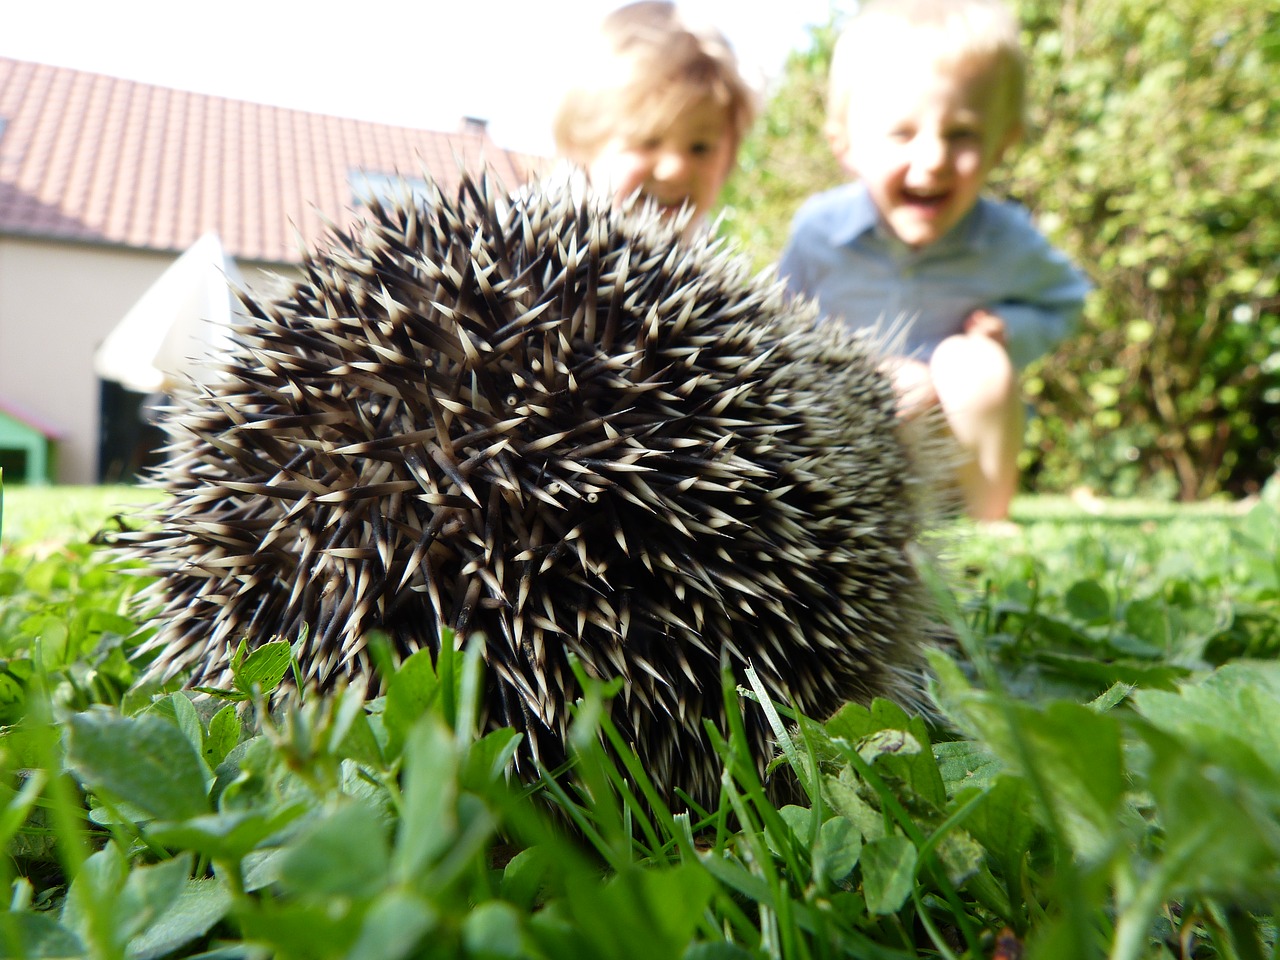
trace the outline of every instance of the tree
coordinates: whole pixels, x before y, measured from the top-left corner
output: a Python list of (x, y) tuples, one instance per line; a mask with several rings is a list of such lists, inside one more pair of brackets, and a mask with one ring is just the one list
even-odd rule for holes
[(810, 47), (791, 53), (781, 77), (769, 93), (762, 116), (740, 150), (737, 169), (722, 194), (723, 230), (741, 243), (761, 267), (776, 262), (784, 247), (792, 215), (807, 196), (842, 182), (845, 177), (830, 150), (823, 130), (828, 66), (837, 31), (835, 14), (830, 24), (812, 30)]

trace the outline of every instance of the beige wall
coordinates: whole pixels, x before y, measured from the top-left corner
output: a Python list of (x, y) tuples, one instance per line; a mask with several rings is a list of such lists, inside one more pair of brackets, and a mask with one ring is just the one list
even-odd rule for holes
[[(96, 480), (99, 425), (99, 382), (93, 367), (93, 355), (100, 342), (177, 256), (112, 247), (68, 244), (0, 236), (0, 399), (12, 403), (62, 431), (57, 450), (57, 481), (61, 483), (91, 483)], [(267, 278), (262, 265), (238, 264), (250, 288)]]

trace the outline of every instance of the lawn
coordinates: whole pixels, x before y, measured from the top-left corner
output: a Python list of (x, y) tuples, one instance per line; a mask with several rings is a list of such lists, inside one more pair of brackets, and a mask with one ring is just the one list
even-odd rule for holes
[(6, 489), (0, 576), (0, 837), (10, 854), (0, 867), (11, 905), (0, 917), (0, 955), (126, 957), (668, 957), (695, 960), (761, 957), (1275, 957), (1280, 854), (1280, 494), (1272, 485), (1258, 504), (1098, 503), (1025, 497), (1015, 504), (1016, 530), (998, 535), (958, 522), (929, 539), (937, 592), (959, 642), (933, 658), (938, 714), (927, 723), (885, 702), (847, 708), (825, 722), (787, 721), (786, 705), (772, 705), (785, 763), (804, 787), (806, 802), (778, 808), (770, 803), (733, 730), (720, 742), (724, 793), (717, 809), (672, 814), (622, 743), (603, 750), (612, 733), (593, 685), (580, 707), (574, 740), (581, 753), (571, 774), (523, 790), (502, 774), (514, 746), (508, 732), (473, 729), (482, 666), (475, 651), (406, 661), (372, 703), (356, 688), (265, 716), (259, 698), (289, 673), (288, 643), (269, 643), (241, 660), (234, 687), (214, 696), (133, 689), (136, 613), (129, 600), (144, 581), (88, 542), (108, 520), (154, 498), (138, 488)]

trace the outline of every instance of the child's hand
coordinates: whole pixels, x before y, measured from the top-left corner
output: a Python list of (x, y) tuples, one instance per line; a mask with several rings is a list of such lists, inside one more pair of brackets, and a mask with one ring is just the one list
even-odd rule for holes
[(883, 364), (882, 369), (891, 379), (898, 398), (898, 415), (904, 419), (911, 420), (939, 402), (933, 385), (928, 365), (916, 360), (903, 357), (891, 357)]
[(1002, 346), (1007, 346), (1006, 327), (1004, 321), (997, 315), (983, 309), (979, 309), (972, 312), (965, 320), (963, 324), (963, 332), (968, 335), (988, 337)]

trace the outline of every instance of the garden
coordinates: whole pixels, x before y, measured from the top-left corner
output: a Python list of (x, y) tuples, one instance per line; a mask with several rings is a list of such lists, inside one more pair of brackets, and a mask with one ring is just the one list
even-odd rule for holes
[[(949, 520), (927, 535), (916, 558), (945, 628), (928, 659), (933, 710), (921, 717), (883, 699), (808, 718), (771, 699), (755, 674), (723, 682), (729, 728), (710, 734), (721, 775), (718, 803), (671, 805), (609, 718), (617, 687), (586, 680), (572, 712), (569, 764), (526, 784), (509, 775), (518, 735), (479, 723), (486, 665), (475, 642), (389, 661), (380, 691), (355, 683), (321, 697), (298, 683), (297, 637), (249, 637), (233, 659), (232, 682), (212, 690), (141, 684), (147, 573), (108, 547), (158, 495), (143, 487), (0, 487), (0, 888), (0, 957), (165, 958), (634, 958), (647, 960), (1064, 958), (1261, 960), (1280, 956), (1280, 204), (1274, 181), (1280, 165), (1280, 14), (1260, 0), (1024, 0), (1018, 5), (1031, 55), (1033, 137), (999, 176), (998, 192), (1022, 200), (1097, 284), (1080, 334), (1027, 371), (1034, 416), (1010, 529)], [(721, 227), (764, 265), (774, 261), (799, 198), (839, 180), (820, 137), (822, 85), (833, 29), (793, 57), (728, 188)], [(742, 700), (765, 712), (779, 749), (768, 776), (797, 784), (795, 802), (775, 804), (735, 720)], [(272, 692), (294, 683), (304, 692), (272, 711)]]
[[(1067, 498), (1023, 497), (1015, 505), (1018, 535), (993, 535), (958, 520), (929, 539), (933, 587), (960, 643), (931, 657), (938, 714), (927, 723), (886, 701), (848, 706), (821, 724), (769, 703), (784, 763), (803, 787), (806, 803), (772, 805), (736, 730), (718, 742), (723, 794), (716, 809), (672, 813), (610, 726), (602, 702), (612, 691), (589, 685), (572, 721), (576, 761), (569, 775), (522, 788), (503, 774), (514, 747), (511, 731), (478, 732), (475, 719), (483, 666), (475, 649), (406, 659), (373, 701), (357, 686), (269, 715), (262, 703), (291, 670), (290, 644), (271, 641), (238, 658), (233, 688), (209, 693), (134, 689), (137, 622), (129, 601), (145, 580), (95, 543), (155, 495), (138, 488), (11, 488), (5, 492), (0, 581), (0, 835), (8, 908), (0, 920), (0, 955), (39, 957), (529, 957), (744, 958), (761, 957), (1272, 957), (1276, 952), (1280, 862), (1280, 490), (1274, 483), (1252, 504), (1108, 501), (1087, 511)], [(725, 697), (759, 698), (756, 688), (726, 686)]]

